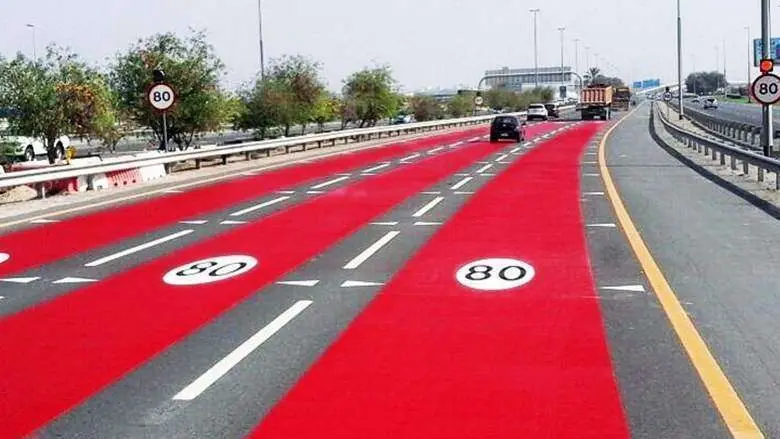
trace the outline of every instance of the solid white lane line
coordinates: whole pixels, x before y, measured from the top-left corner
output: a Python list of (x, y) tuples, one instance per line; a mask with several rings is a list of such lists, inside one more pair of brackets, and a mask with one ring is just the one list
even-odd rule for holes
[(287, 190), (285, 191), (279, 191), (276, 193), (281, 194), (287, 194), (289, 195), (297, 193), (294, 191)]
[(363, 173), (371, 173), (376, 171), (390, 166), (392, 164), (388, 163), (383, 163), (383, 164), (364, 170)]
[(495, 165), (493, 164), (487, 164), (476, 171), (476, 173), (482, 173), (491, 168)]
[(241, 361), (249, 355), (313, 303), (309, 300), (302, 300), (297, 302), (252, 336), (190, 384), (173, 397), (174, 400), (190, 401), (197, 397), (227, 373)]
[(463, 141), (459, 141), (454, 143), (449, 146), (450, 148), (454, 148), (460, 146), (465, 143)]
[(470, 142), (474, 142), (480, 140), (480, 137), (476, 137), (469, 139)]
[(241, 216), (248, 213), (270, 206), (287, 200), (292, 197), (287, 196), (283, 196), (251, 207), (230, 214), (231, 217)]
[(506, 154), (504, 154), (495, 159), (496, 162), (499, 162), (507, 158), (509, 156)]
[(461, 188), (463, 186), (470, 182), (473, 178), (474, 177), (467, 177), (465, 178), (451, 187), (452, 190), (456, 190)]
[(418, 218), (423, 216), (437, 205), (445, 199), (440, 196), (435, 198), (431, 201), (422, 207), (417, 211), (412, 216)]
[(400, 162), (411, 160), (420, 156), (422, 154), (418, 153), (414, 153), (416, 154), (413, 154), (404, 158), (400, 159)]
[(167, 190), (162, 193), (171, 194), (175, 194), (182, 193), (185, 191), (174, 189), (170, 189), (172, 190)]
[(466, 177), (470, 175), (469, 173), (457, 173), (453, 175), (456, 175), (454, 176), (462, 177)]
[(337, 178), (336, 178), (314, 186), (313, 185), (311, 189), (316, 190), (324, 188), (331, 185), (336, 184), (349, 178), (349, 176), (342, 176)]
[(491, 177), (497, 175), (494, 173), (482, 173), (481, 176)]
[(144, 250), (187, 235), (195, 231), (191, 229), (187, 229), (152, 241), (133, 247), (127, 249), (85, 264), (85, 267), (96, 267), (121, 258)]
[(391, 241), (400, 234), (400, 231), (390, 231), (381, 238), (358, 255), (346, 264), (343, 268), (344, 269), (352, 270), (357, 268)]

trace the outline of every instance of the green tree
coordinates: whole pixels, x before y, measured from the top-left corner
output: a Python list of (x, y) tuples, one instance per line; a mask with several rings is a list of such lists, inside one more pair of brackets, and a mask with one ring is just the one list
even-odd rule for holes
[(168, 135), (181, 150), (187, 148), (196, 134), (219, 129), (224, 113), (225, 98), (218, 85), (220, 77), (224, 74), (224, 65), (215, 54), (212, 46), (207, 42), (205, 32), (193, 32), (184, 39), (172, 33), (159, 34), (138, 41), (124, 53), (118, 56), (111, 72), (111, 84), (117, 91), (121, 106), (139, 125), (152, 128), (156, 138), (162, 141), (163, 131), (161, 116), (147, 103), (146, 90), (153, 81), (152, 69), (161, 69), (166, 75), (166, 81), (176, 91), (177, 103), (167, 113)]
[(461, 93), (463, 94), (458, 94), (451, 99), (447, 105), (447, 111), (452, 117), (459, 118), (472, 114), (474, 107), (474, 101), (475, 95), (472, 93)]
[(409, 101), (409, 106), (413, 115), (414, 115), (416, 121), (420, 122), (441, 119), (444, 114), (442, 107), (436, 99), (430, 96), (414, 96)]
[(589, 85), (593, 84), (595, 79), (602, 75), (600, 69), (596, 67), (592, 67), (587, 70), (583, 79), (584, 79), (585, 85)]
[(723, 74), (720, 72), (695, 72), (690, 74), (689, 74), (685, 81), (687, 91), (692, 93), (703, 94), (712, 94), (720, 88), (728, 85)]
[(67, 134), (85, 135), (95, 131), (97, 121), (105, 116), (105, 111), (110, 111), (111, 103), (104, 99), (106, 91), (105, 83), (98, 72), (79, 60), (78, 56), (65, 49), (53, 45), (47, 48), (45, 59), (32, 61), (21, 54), (9, 61), (0, 58), (0, 107), (11, 108), (8, 119), (10, 131), (22, 135), (40, 138), (45, 141), (50, 162), (54, 162), (56, 157), (64, 152), (57, 142), (60, 136)]
[(318, 127), (318, 131), (322, 133), (325, 123), (330, 122), (338, 118), (341, 102), (337, 97), (323, 90), (322, 90), (315, 103), (312, 113), (312, 122), (316, 123)]
[(282, 98), (280, 102), (281, 108), (277, 109), (280, 124), (284, 126), (285, 136), (289, 135), (289, 130), (292, 125), (298, 124), (302, 125), (304, 132), (306, 124), (312, 119), (316, 103), (325, 88), (319, 77), (319, 64), (300, 56), (284, 56), (272, 63), (268, 73), (270, 85)]
[(364, 69), (349, 76), (344, 82), (343, 94), (349, 109), (354, 111), (357, 120), (360, 120), (360, 127), (371, 126), (381, 119), (391, 117), (397, 113), (401, 102), (396, 90), (396, 86), (389, 67), (384, 66), (371, 69)]

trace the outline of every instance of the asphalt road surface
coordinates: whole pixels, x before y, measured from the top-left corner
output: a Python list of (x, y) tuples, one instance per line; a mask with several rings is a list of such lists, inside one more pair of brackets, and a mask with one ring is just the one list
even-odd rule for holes
[[(772, 273), (776, 220), (704, 178), (658, 146), (648, 135), (646, 110), (642, 106), (602, 141), (612, 123), (568, 121), (531, 124), (525, 142), (490, 144), (484, 127), (354, 151), (79, 215), (50, 215), (50, 222), (6, 231), (0, 238), (0, 420), (0, 437), (169, 438), (401, 438), (551, 437), (614, 438), (762, 437), (780, 435), (780, 393), (777, 384), (777, 279), (751, 273)], [(637, 242), (647, 244), (729, 383), (758, 426), (736, 422), (728, 391), (712, 393), (713, 366), (691, 353), (691, 335), (673, 312)], [(629, 222), (615, 203), (621, 198), (634, 222)]]
[[(762, 126), (762, 108), (760, 105), (735, 103), (719, 100), (719, 107), (716, 109), (710, 109), (704, 110), (701, 104), (693, 103), (689, 100), (684, 101), (686, 108), (691, 108), (698, 111), (704, 112), (713, 116), (725, 120), (757, 126)], [(780, 123), (780, 115), (775, 109), (774, 120), (776, 124)]]

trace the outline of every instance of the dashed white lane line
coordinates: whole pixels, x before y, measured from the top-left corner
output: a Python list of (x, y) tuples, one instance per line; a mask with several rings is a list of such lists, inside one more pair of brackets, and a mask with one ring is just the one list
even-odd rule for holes
[(311, 187), (313, 188), (310, 189), (317, 190), (318, 190), (338, 183), (348, 179), (350, 177), (346, 175), (319, 184)]
[[(418, 218), (423, 216), (437, 205), (443, 201), (445, 198), (440, 196), (435, 198), (431, 201), (423, 206), (413, 214), (413, 218), (414, 217)], [(471, 179), (471, 177), (468, 178)]]
[(494, 160), (497, 162), (500, 162), (508, 157), (508, 154), (503, 154)]
[[(452, 190), (457, 190), (459, 189), (470, 182), (473, 178), (474, 177), (466, 177), (451, 187)], [(481, 174), (484, 175), (486, 174)]]
[(431, 195), (437, 195), (441, 194), (441, 191), (424, 191), (426, 192), (422, 192), (422, 194)]
[(272, 200), (258, 204), (254, 206), (232, 213), (230, 216), (233, 217), (241, 216), (248, 213), (270, 206), (287, 200), (291, 198), (290, 196), (283, 196)]
[(252, 336), (190, 384), (173, 397), (173, 400), (189, 401), (195, 399), (240, 362), (264, 343), (313, 303), (309, 300), (302, 300), (297, 302)]
[(602, 196), (606, 194), (603, 192), (584, 192), (583, 195), (590, 196)]
[(623, 285), (619, 286), (608, 286), (602, 287), (599, 289), (617, 291), (640, 292), (646, 292), (646, 291), (643, 285)]
[(428, 152), (431, 154), (432, 154), (442, 150), (446, 147), (442, 146), (433, 149)]
[(147, 249), (179, 238), (190, 234), (195, 231), (191, 229), (187, 229), (155, 240), (144, 243), (101, 258), (88, 263), (83, 266), (88, 267), (96, 267), (121, 258)]
[(383, 283), (377, 282), (357, 281), (347, 280), (340, 285), (340, 287), (345, 288), (362, 287), (379, 286), (383, 285)]
[(584, 173), (583, 176), (594, 177), (598, 177), (601, 175), (598, 173)]
[(238, 225), (247, 224), (247, 222), (245, 221), (229, 220), (225, 220), (218, 223), (221, 225)]
[(596, 228), (617, 228), (616, 224), (612, 223), (597, 223), (595, 224), (587, 224), (587, 227)]
[(287, 190), (285, 191), (279, 191), (276, 193), (286, 195), (291, 195), (297, 193), (294, 191)]
[(28, 284), (37, 280), (41, 278), (39, 277), (25, 277), (21, 278), (10, 278), (0, 279), (0, 282), (12, 283), (21, 284)]
[(363, 173), (371, 173), (384, 168), (391, 166), (391, 163), (383, 163), (383, 164), (364, 170)]
[(495, 173), (483, 173), (479, 175), (482, 175), (480, 176), (488, 177), (492, 177), (496, 175)]
[(97, 282), (97, 280), (95, 279), (84, 278), (74, 277), (66, 277), (64, 278), (53, 282), (53, 284), (67, 284), (88, 283)]
[(452, 192), (456, 195), (472, 195), (476, 193), (473, 191), (454, 191), (456, 192)]
[(395, 221), (397, 222), (374, 222), (370, 223), (371, 225), (390, 226), (394, 226), (399, 224), (399, 222)]
[(469, 142), (473, 142), (477, 141), (481, 139), (481, 137), (477, 136), (479, 137), (475, 137), (468, 140)]
[(485, 165), (476, 171), (476, 173), (482, 173), (491, 168), (495, 165), (493, 164), (489, 164)]
[(415, 222), (414, 225), (417, 226), (432, 226), (441, 225), (444, 223), (440, 222)]
[(180, 221), (180, 224), (193, 225), (203, 225), (208, 223), (208, 221), (206, 220), (192, 220), (188, 221)]
[(326, 191), (314, 190), (310, 190), (306, 192), (306, 194), (315, 195), (320, 194), (324, 194), (325, 192)]
[(418, 153), (414, 153), (416, 154), (413, 154), (404, 158), (400, 159), (400, 162), (403, 162), (411, 160), (420, 156), (422, 154)]
[(400, 234), (400, 231), (391, 231), (386, 234), (346, 264), (343, 268), (348, 270), (352, 270), (357, 268), (391, 241)]
[(455, 148), (464, 144), (466, 142), (461, 141), (453, 143), (448, 147), (453, 148)]
[(320, 281), (318, 280), (303, 280), (299, 281), (283, 281), (277, 282), (278, 285), (295, 286), (299, 286), (312, 287), (317, 285)]
[(462, 177), (466, 177), (470, 175), (469, 173), (457, 173), (453, 175), (456, 175), (454, 176)]
[(512, 153), (518, 153), (522, 148), (523, 147), (518, 147), (513, 149), (509, 152)]
[(589, 165), (595, 165), (599, 163), (595, 161), (594, 161), (584, 161), (581, 163)]

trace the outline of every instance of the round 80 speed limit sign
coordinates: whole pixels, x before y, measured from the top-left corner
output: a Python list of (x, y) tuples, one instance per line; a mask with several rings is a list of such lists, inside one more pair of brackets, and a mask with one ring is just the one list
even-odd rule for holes
[(773, 74), (765, 74), (758, 77), (752, 84), (752, 91), (755, 98), (761, 103), (765, 105), (772, 105), (780, 101), (780, 77)]
[(149, 89), (148, 94), (148, 100), (152, 107), (160, 111), (168, 110), (175, 102), (176, 96), (174, 90), (169, 85), (162, 83), (156, 84)]

